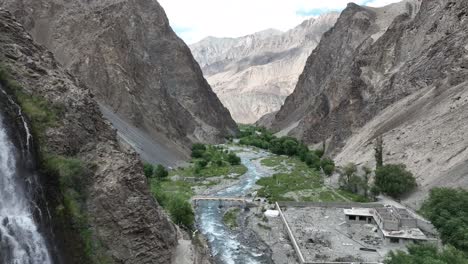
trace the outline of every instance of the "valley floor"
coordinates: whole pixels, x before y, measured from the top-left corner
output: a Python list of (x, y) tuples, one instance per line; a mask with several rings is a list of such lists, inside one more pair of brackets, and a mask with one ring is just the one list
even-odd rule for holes
[[(188, 200), (195, 196), (217, 196), (224, 192), (235, 190), (240, 184), (244, 186), (237, 196), (244, 197), (253, 204), (248, 209), (236, 210), (234, 214), (231, 208), (239, 208), (239, 205), (226, 203), (215, 204), (218, 212), (222, 215), (229, 211), (228, 223), (224, 221), (224, 231), (228, 233), (221, 235), (236, 238), (239, 247), (248, 247), (254, 252), (268, 252), (260, 263), (297, 263), (297, 258), (280, 217), (266, 217), (263, 213), (267, 210), (276, 210), (274, 202), (278, 201), (309, 202), (348, 202), (363, 201), (363, 197), (339, 189), (333, 184), (333, 180), (310, 168), (304, 163), (295, 157), (279, 156), (260, 149), (232, 144), (224, 147), (234, 152), (242, 158), (244, 164), (248, 163), (247, 169), (242, 166), (229, 166), (223, 169), (224, 175), (217, 175), (212, 168), (208, 167), (204, 169), (207, 174), (193, 175), (193, 168), (180, 168), (171, 172), (170, 181), (165, 182), (163, 187), (166, 192), (182, 193)], [(194, 244), (187, 240), (181, 240), (177, 251), (185, 257), (177, 256), (173, 264), (200, 263), (195, 260)], [(203, 233), (204, 218), (199, 216), (201, 210), (197, 210), (197, 232)], [(388, 198), (382, 196), (380, 203), (396, 205), (398, 208), (403, 206)], [(213, 255), (219, 252), (219, 244), (210, 249), (205, 248), (206, 253), (211, 251)], [(252, 179), (248, 177), (258, 177), (251, 185), (245, 183)], [(203, 238), (212, 242), (213, 237), (209, 234)], [(221, 257), (212, 256), (223, 264)]]

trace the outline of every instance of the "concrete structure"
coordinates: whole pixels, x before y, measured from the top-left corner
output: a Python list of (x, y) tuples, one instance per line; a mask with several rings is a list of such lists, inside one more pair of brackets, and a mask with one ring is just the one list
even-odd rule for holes
[(419, 224), (422, 220), (405, 209), (374, 203), (363, 204), (355, 203), (306, 203), (282, 202), (276, 204), (285, 228), (285, 232), (289, 237), (297, 256), (298, 262), (302, 264), (359, 263), (382, 263), (386, 255), (391, 251), (404, 250), (407, 242), (432, 241), (437, 241), (437, 239), (428, 238), (420, 229)]
[(352, 224), (377, 224), (379, 233), (384, 239), (384, 244), (405, 244), (408, 242), (419, 242), (428, 240), (427, 236), (418, 228), (418, 220), (412, 216), (409, 211), (403, 208), (397, 208), (393, 206), (387, 206), (379, 208), (360, 208), (344, 209), (344, 215), (345, 213), (347, 223)]

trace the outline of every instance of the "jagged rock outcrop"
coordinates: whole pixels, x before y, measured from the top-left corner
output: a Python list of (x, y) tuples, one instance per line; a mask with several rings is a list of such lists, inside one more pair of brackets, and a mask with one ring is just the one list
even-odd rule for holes
[[(170, 147), (186, 150), (192, 142), (200, 141), (213, 143), (218, 142), (227, 135), (235, 133), (237, 128), (228, 111), (223, 106), (204, 78), (198, 64), (193, 58), (189, 49), (182, 40), (178, 38), (170, 27), (168, 20), (163, 9), (156, 0), (105, 0), (89, 1), (41, 0), (1, 0), (0, 5), (13, 13), (38, 43), (43, 44), (53, 52), (59, 62), (84, 82), (93, 92), (101, 104), (114, 112), (124, 121), (167, 144), (177, 143)], [(125, 128), (119, 131), (125, 134)]]
[(272, 127), (300, 138), (311, 144), (327, 139), (329, 143), (329, 154), (337, 154), (337, 161), (342, 164), (353, 160), (362, 164), (373, 161), (372, 140), (383, 134), (386, 149), (385, 162), (405, 163), (418, 178), (421, 190), (407, 199), (415, 206), (432, 186), (468, 186), (468, 156), (466, 139), (463, 135), (468, 125), (467, 97), (468, 57), (467, 35), (468, 25), (468, 2), (443, 0), (408, 0), (381, 8), (370, 8), (351, 4), (344, 10), (335, 26), (325, 34), (320, 43), (309, 59), (293, 94), (287, 98), (285, 104), (276, 115)]
[[(0, 8), (0, 62), (2, 66), (9, 69), (11, 77), (16, 81), (25, 95), (34, 98), (28, 106), (28, 112), (47, 120), (51, 118), (42, 108), (48, 107), (59, 109), (60, 118), (54, 121), (54, 125), (44, 128), (45, 136), (35, 139), (39, 152), (62, 157), (71, 157), (85, 164), (90, 173), (87, 179), (82, 180), (87, 183), (85, 211), (93, 237), (100, 241), (100, 245), (113, 263), (170, 263), (171, 256), (177, 240), (174, 226), (168, 219), (150, 193), (143, 171), (143, 167), (136, 153), (123, 148), (116, 139), (116, 132), (102, 116), (98, 106), (89, 90), (59, 65), (51, 52), (33, 42), (31, 37), (19, 23), (15, 21), (9, 13)], [(74, 247), (74, 237), (65, 234), (62, 241), (55, 241), (60, 248), (69, 248), (64, 254), (64, 263), (86, 263), (86, 257), (69, 249)], [(45, 186), (48, 196), (60, 198), (59, 179), (48, 178), (48, 183), (52, 186)], [(52, 215), (59, 215), (64, 209), (51, 208)], [(54, 185), (57, 189), (49, 189)], [(43, 175), (49, 178), (53, 175)], [(52, 200), (49, 205), (55, 205)]]
[(223, 103), (230, 111), (236, 121), (242, 123), (253, 123), (266, 114), (279, 110), (285, 99), (293, 90), (309, 56), (320, 40), (323, 33), (332, 27), (338, 17), (338, 13), (329, 13), (314, 19), (307, 20), (297, 27), (286, 32), (270, 29), (240, 38), (219, 38), (209, 37), (191, 46), (194, 56), (201, 66), (206, 78)]

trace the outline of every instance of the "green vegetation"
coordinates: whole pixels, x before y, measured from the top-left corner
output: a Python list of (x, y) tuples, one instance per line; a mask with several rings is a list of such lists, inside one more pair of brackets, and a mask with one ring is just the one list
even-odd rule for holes
[(468, 258), (460, 251), (450, 246), (448, 246), (440, 250), (438, 250), (436, 246), (428, 244), (414, 244), (408, 246), (408, 253), (402, 251), (392, 252), (388, 255), (384, 263), (387, 264), (468, 264)]
[(422, 206), (421, 211), (432, 223), (438, 230), (444, 243), (452, 245), (458, 249), (463, 251), (468, 254), (468, 191), (460, 189), (440, 188), (436, 188), (431, 190), (429, 198)]
[(230, 229), (234, 229), (238, 227), (237, 220), (240, 209), (238, 208), (231, 208), (224, 214), (223, 219), (224, 224), (230, 228)]
[(224, 176), (234, 175), (241, 176), (247, 172), (247, 168), (241, 164), (241, 160), (235, 153), (220, 146), (210, 146), (197, 143), (192, 146), (192, 157), (194, 157), (191, 162), (193, 165), (186, 168), (180, 168), (171, 172), (170, 176), (178, 175), (185, 177), (191, 177), (204, 178)]
[(56, 209), (55, 213), (59, 216), (66, 222), (71, 224), (71, 228), (75, 230), (80, 235), (82, 244), (84, 248), (85, 257), (92, 263), (109, 263), (110, 259), (105, 253), (100, 242), (96, 240), (91, 229), (89, 228), (88, 217), (86, 211), (87, 187), (90, 172), (89, 165), (80, 160), (75, 157), (68, 157), (54, 154), (47, 146), (45, 142), (47, 129), (58, 126), (64, 111), (63, 105), (54, 104), (41, 97), (26, 93), (18, 82), (15, 81), (5, 66), (0, 65), (0, 82), (6, 89), (10, 93), (14, 95), (16, 101), (20, 106), (24, 114), (28, 117), (34, 137), (38, 143), (38, 151), (39, 165), (41, 172), (48, 176), (57, 178), (59, 185), (61, 197), (61, 203)]
[(307, 166), (307, 164), (296, 157), (271, 156), (262, 160), (261, 163), (274, 168), (279, 172), (270, 177), (266, 177), (259, 180), (256, 183), (262, 187), (258, 191), (259, 196), (268, 198), (270, 202), (281, 201), (291, 201), (295, 200), (304, 201), (338, 201), (342, 199), (331, 191), (323, 186), (323, 179), (319, 172), (314, 169)]
[(406, 170), (406, 166), (402, 164), (389, 164), (381, 167), (378, 167), (375, 173), (376, 174), (375, 181), (375, 185), (380, 192), (387, 194), (395, 198), (398, 198), (407, 193), (411, 191), (417, 186), (416, 181), (413, 175), (410, 171)]
[(174, 222), (189, 229), (193, 228), (194, 218), (194, 213), (190, 203), (188, 202), (193, 195), (193, 192), (189, 183), (182, 181), (175, 181), (156, 178), (149, 178), (150, 188), (153, 195), (155, 197), (162, 207), (166, 209)]
[(144, 166), (144, 173), (147, 178), (156, 178), (161, 180), (167, 178), (169, 174), (165, 167), (159, 164), (157, 165), (156, 166), (148, 163), (145, 163)]
[(268, 150), (277, 155), (285, 155), (291, 157), (297, 157), (311, 168), (313, 168), (320, 172), (321, 168), (325, 174), (329, 176), (335, 171), (335, 165), (333, 160), (323, 157), (325, 149), (311, 151), (305, 144), (292, 137), (282, 137), (278, 138), (266, 129), (261, 127), (247, 126), (240, 126), (239, 144), (244, 145), (248, 145)]

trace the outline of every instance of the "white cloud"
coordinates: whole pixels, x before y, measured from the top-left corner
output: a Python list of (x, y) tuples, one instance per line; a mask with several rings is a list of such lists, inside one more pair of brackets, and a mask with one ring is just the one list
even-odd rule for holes
[[(207, 36), (224, 37), (237, 37), (253, 33), (264, 29), (273, 28), (284, 30), (292, 28), (311, 16), (298, 15), (301, 13), (316, 14), (318, 10), (342, 10), (350, 0), (233, 0), (158, 0), (168, 15), (171, 25), (176, 32), (188, 43), (193, 43)], [(356, 2), (360, 4), (366, 3), (371, 6), (382, 6), (400, 0), (357, 0)]]

